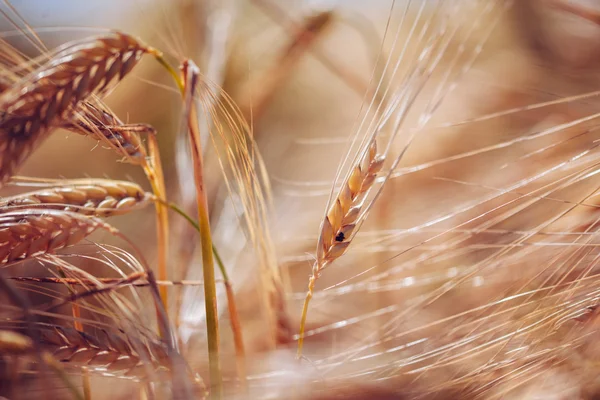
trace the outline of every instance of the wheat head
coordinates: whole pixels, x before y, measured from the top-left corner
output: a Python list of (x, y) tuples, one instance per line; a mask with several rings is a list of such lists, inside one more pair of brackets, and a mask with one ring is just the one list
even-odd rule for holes
[(98, 219), (70, 212), (53, 210), (22, 210), (0, 214), (0, 265), (41, 255), (51, 253), (59, 249), (74, 245), (101, 227), (108, 227), (105, 223)]
[(330, 208), (322, 224), (321, 230), (318, 241), (317, 254), (317, 260), (315, 267), (317, 273), (329, 263), (343, 255), (350, 243), (363, 206), (363, 202), (373, 184), (378, 173), (381, 169), (385, 160), (383, 156), (377, 155), (377, 147), (374, 140), (362, 160), (353, 168), (350, 174), (344, 182), (333, 204)]
[(166, 349), (161, 342), (148, 340), (143, 342), (138, 339), (133, 347), (128, 340), (121, 335), (104, 330), (100, 330), (98, 335), (94, 335), (64, 326), (55, 326), (51, 328), (46, 328), (41, 331), (41, 343), (50, 347), (54, 357), (61, 362), (74, 366), (85, 366), (92, 370), (96, 368), (113, 373), (118, 373), (128, 377), (144, 377), (147, 368), (158, 369), (168, 369), (170, 360)]
[(39, 142), (46, 138), (51, 131), (71, 119), (75, 108), (92, 94), (104, 91), (111, 82), (120, 80), (135, 66), (147, 48), (131, 36), (120, 33), (113, 33), (106, 36), (69, 45), (55, 54), (48, 62), (3, 92), (0, 97), (0, 183), (5, 182), (19, 165), (26, 159)]
[(33, 348), (33, 342), (30, 338), (19, 333), (7, 330), (0, 330), (0, 354), (5, 355), (11, 355), (22, 354), (32, 350)]
[(143, 145), (140, 134), (149, 135), (155, 135), (156, 131), (153, 127), (147, 124), (125, 124), (121, 121), (107, 108), (102, 108), (89, 102), (83, 102), (77, 110), (81, 115), (78, 122), (69, 121), (61, 127), (76, 133), (86, 136), (98, 138), (108, 143), (108, 145), (119, 153), (129, 162), (138, 165), (142, 165), (146, 162), (147, 154), (146, 150)]
[(52, 209), (61, 210), (103, 217), (121, 215), (143, 207), (150, 202), (152, 195), (146, 192), (138, 185), (133, 182), (103, 179), (79, 179), (75, 180), (56, 181), (57, 185), (42, 190), (30, 192), (6, 198), (0, 201), (0, 210), (10, 210), (16, 207), (21, 208)]

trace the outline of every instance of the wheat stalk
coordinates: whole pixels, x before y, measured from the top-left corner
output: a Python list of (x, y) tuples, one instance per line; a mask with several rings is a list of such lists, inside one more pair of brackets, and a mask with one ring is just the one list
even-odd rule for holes
[(0, 183), (5, 182), (41, 141), (54, 129), (71, 119), (75, 108), (92, 94), (104, 91), (112, 81), (119, 81), (136, 65), (140, 58), (148, 49), (131, 36), (116, 32), (106, 36), (69, 45), (59, 51), (45, 64), (0, 94), (0, 109), (2, 113), (0, 120)]
[(190, 137), (190, 144), (192, 155), (196, 192), (196, 197), (198, 213), (198, 225), (200, 233), (200, 243), (202, 250), (202, 263), (204, 282), (208, 350), (209, 354), (209, 372), (212, 388), (210, 395), (212, 399), (219, 399), (223, 398), (222, 377), (219, 355), (219, 330), (217, 310), (217, 299), (213, 253), (213, 248), (209, 217), (207, 195), (204, 180), (203, 164), (201, 143), (199, 130), (197, 124), (198, 119), (193, 99), (199, 75), (199, 68), (190, 60), (186, 60), (181, 67), (185, 83), (182, 90), (185, 106), (185, 113), (187, 126)]
[(52, 210), (22, 210), (0, 214), (0, 265), (41, 255), (51, 253), (59, 249), (74, 245), (101, 227), (112, 229), (102, 221), (94, 217), (87, 217), (71, 212)]
[(153, 196), (145, 191), (138, 185), (133, 182), (103, 179), (78, 179), (74, 180), (55, 181), (56, 185), (42, 190), (30, 192), (6, 198), (0, 201), (0, 210), (9, 210), (16, 207), (20, 207), (62, 210), (97, 216), (105, 217), (127, 213), (147, 205)]

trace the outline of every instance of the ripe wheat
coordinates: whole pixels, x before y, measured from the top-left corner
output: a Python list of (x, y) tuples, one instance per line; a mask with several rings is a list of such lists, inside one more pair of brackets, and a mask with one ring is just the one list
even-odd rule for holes
[(54, 209), (68, 211), (97, 216), (110, 216), (124, 214), (147, 205), (152, 196), (144, 191), (141, 187), (133, 182), (102, 179), (79, 179), (77, 180), (56, 181), (55, 185), (46, 189), (27, 193), (6, 198), (0, 202), (0, 210), (10, 210), (16, 207), (23, 208), (31, 208)]
[(0, 108), (2, 112), (0, 120), (0, 182), (5, 182), (34, 149), (50, 132), (72, 118), (75, 107), (94, 93), (102, 93), (112, 81), (122, 79), (137, 63), (147, 48), (132, 37), (121, 33), (113, 34), (69, 46), (59, 51), (45, 64), (0, 94)]
[(0, 214), (0, 265), (53, 252), (56, 250), (76, 244), (100, 227), (108, 227), (105, 223), (96, 218), (83, 216), (79, 214), (69, 212), (52, 210), (26, 210), (24, 211), (16, 211)]
[(0, 354), (7, 355), (11, 355), (22, 354), (32, 350), (33, 346), (33, 342), (31, 338), (15, 332), (7, 330), (0, 330)]
[(350, 243), (363, 206), (363, 202), (383, 165), (385, 158), (377, 154), (377, 147), (374, 141), (360, 163), (353, 168), (351, 173), (343, 184), (333, 204), (330, 208), (322, 224), (321, 230), (318, 241), (317, 256), (317, 261), (315, 265), (315, 275), (327, 265), (344, 254)]
[(143, 377), (148, 368), (157, 369), (161, 368), (168, 369), (169, 365), (169, 358), (166, 350), (161, 342), (148, 340), (143, 342), (138, 340), (133, 347), (122, 335), (102, 330), (95, 336), (69, 327), (61, 326), (57, 326), (41, 330), (41, 343), (51, 347), (53, 355), (56, 359), (72, 366), (84, 366), (90, 369), (100, 368), (104, 371), (121, 374), (128, 377)]
[(155, 128), (147, 124), (124, 124), (111, 112), (106, 108), (103, 109), (88, 102), (82, 104), (78, 110), (81, 116), (77, 122), (69, 121), (61, 127), (82, 135), (98, 138), (108, 143), (111, 148), (123, 155), (123, 157), (131, 163), (141, 165), (145, 163), (147, 154), (140, 137), (140, 133), (145, 134), (156, 134)]

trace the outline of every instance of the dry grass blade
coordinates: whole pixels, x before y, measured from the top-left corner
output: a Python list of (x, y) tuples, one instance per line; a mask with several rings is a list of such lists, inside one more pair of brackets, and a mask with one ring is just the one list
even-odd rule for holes
[(122, 79), (137, 63), (147, 48), (132, 37), (121, 33), (114, 33), (106, 36), (69, 45), (56, 53), (49, 61), (5, 91), (0, 96), (0, 109), (2, 113), (0, 124), (0, 182), (4, 182), (28, 156), (38, 143), (46, 137), (51, 130), (63, 124), (67, 120), (71, 119), (76, 107), (93, 93), (104, 91), (111, 82)]
[(27, 210), (8, 212), (0, 215), (0, 265), (41, 255), (51, 253), (59, 249), (74, 245), (101, 227), (109, 227), (105, 223), (96, 218), (83, 216), (79, 214), (69, 212), (52, 210)]
[(143, 207), (148, 204), (152, 196), (135, 183), (124, 181), (101, 179), (79, 179), (75, 180), (54, 181), (55, 186), (45, 189), (5, 198), (0, 203), (0, 210), (8, 210), (21, 207), (47, 209), (54, 209), (104, 217), (124, 214)]

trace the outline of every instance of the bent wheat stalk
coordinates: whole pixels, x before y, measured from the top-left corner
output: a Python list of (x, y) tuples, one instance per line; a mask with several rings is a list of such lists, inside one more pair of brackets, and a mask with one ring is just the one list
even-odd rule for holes
[[(75, 123), (71, 122), (64, 127), (77, 133), (104, 141), (127, 161), (142, 167), (150, 184), (156, 198), (166, 198), (166, 189), (158, 145), (156, 137), (157, 131), (149, 124), (125, 124), (107, 108), (87, 103), (83, 103), (80, 108), (82, 115), (79, 122)], [(167, 280), (168, 234), (169, 229), (167, 208), (163, 204), (155, 203), (157, 227), (158, 257), (158, 275), (160, 280)], [(160, 287), (162, 303), (168, 308), (168, 293), (166, 288)], [(141, 139), (142, 134), (148, 139), (148, 151), (143, 147)], [(162, 57), (156, 50), (148, 49), (157, 59)]]
[(368, 150), (357, 165), (352, 169), (343, 184), (321, 225), (317, 248), (317, 259), (313, 266), (312, 273), (309, 279), (308, 289), (302, 311), (298, 343), (297, 358), (302, 357), (302, 351), (308, 306), (313, 294), (315, 284), (323, 268), (344, 254), (350, 244), (362, 210), (364, 201), (374, 183), (378, 173), (382, 169), (385, 157), (377, 154), (377, 146), (374, 139), (369, 145)]
[(120, 80), (131, 71), (148, 48), (129, 35), (115, 32), (109, 35), (68, 45), (60, 50), (46, 63), (0, 94), (0, 156), (0, 183), (4, 183), (30, 154), (37, 145), (47, 137), (50, 132), (70, 119), (76, 107), (94, 93), (102, 92), (114, 81)]

